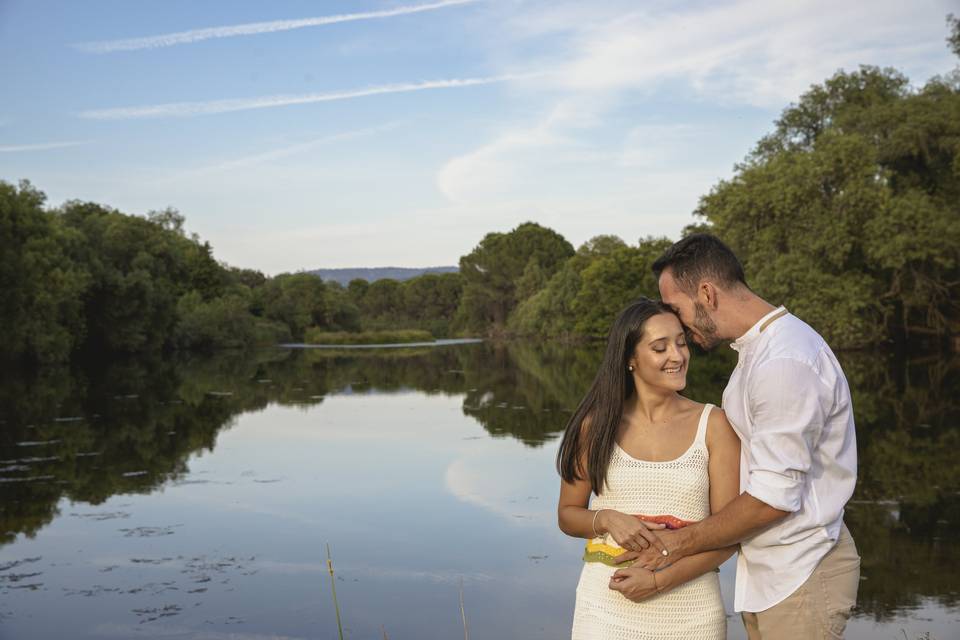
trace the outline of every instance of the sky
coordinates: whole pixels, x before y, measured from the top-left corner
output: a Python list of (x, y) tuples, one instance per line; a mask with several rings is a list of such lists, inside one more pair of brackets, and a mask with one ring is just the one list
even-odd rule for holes
[(960, 0), (737, 0), (732, 1), (540, 0), (207, 0), (0, 0), (0, 181), (28, 180), (47, 194), (50, 207), (74, 199), (97, 202), (134, 215), (173, 206), (185, 216), (187, 230), (210, 242), (219, 261), (272, 274), (313, 268), (454, 265), (486, 235), (532, 220), (560, 232), (575, 246), (599, 234), (616, 234), (631, 243), (650, 235), (678, 238), (701, 198), (733, 170), (790, 103), (840, 69), (853, 70), (861, 64), (896, 67), (917, 85), (958, 65), (945, 42), (947, 13), (960, 14)]

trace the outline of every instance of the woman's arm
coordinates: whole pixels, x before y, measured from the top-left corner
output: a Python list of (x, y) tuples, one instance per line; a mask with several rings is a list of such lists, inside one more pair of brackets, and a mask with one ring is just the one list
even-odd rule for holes
[[(663, 525), (642, 522), (633, 516), (609, 509), (601, 509), (599, 512), (587, 509), (592, 489), (587, 473), (587, 459), (585, 454), (581, 455), (580, 466), (582, 478), (568, 483), (562, 479), (558, 507), (558, 523), (560, 530), (570, 536), (588, 539), (609, 533), (622, 548), (630, 550), (641, 551), (652, 544), (661, 544), (650, 529), (661, 529)], [(590, 427), (585, 425), (584, 430)]]
[(591, 491), (590, 481), (585, 478), (571, 483), (561, 480), (560, 496), (558, 506), (558, 521), (559, 527), (565, 534), (575, 537), (590, 539), (594, 537), (593, 526), (594, 512), (587, 508)]
[[(684, 557), (663, 569), (654, 572), (655, 589), (651, 592), (649, 570), (639, 565), (617, 571), (612, 578), (620, 583), (620, 590), (627, 597), (637, 601), (659, 592), (665, 592), (718, 567), (736, 551), (737, 545)], [(715, 409), (710, 414), (706, 439), (709, 455), (710, 506), (712, 513), (716, 513), (739, 494), (739, 476), (740, 442), (721, 409)], [(636, 558), (639, 554), (631, 553), (619, 556), (616, 560), (621, 561)]]

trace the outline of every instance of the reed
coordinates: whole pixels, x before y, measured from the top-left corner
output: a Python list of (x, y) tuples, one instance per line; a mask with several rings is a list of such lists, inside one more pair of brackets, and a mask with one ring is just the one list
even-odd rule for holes
[(460, 611), (463, 623), (464, 633), (465, 640), (469, 640), (468, 628), (465, 613), (463, 590), (463, 580), (461, 576), (459, 584), (459, 597)]
[(335, 585), (334, 570), (333, 571), (332, 558), (329, 543), (326, 544), (327, 558), (327, 564), (331, 582), (331, 589), (333, 601), (335, 609), (336, 617), (338, 628), (339, 640), (344, 640), (340, 611), (338, 603)]

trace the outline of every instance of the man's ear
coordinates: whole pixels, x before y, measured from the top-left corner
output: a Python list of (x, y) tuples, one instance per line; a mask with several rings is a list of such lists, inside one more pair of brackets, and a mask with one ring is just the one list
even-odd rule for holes
[(717, 311), (718, 291), (714, 284), (708, 281), (702, 281), (698, 288), (698, 298), (701, 304), (712, 311)]

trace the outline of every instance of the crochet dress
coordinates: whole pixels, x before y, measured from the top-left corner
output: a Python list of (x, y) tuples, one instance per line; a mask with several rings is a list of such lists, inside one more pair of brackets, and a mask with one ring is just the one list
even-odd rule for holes
[[(726, 622), (717, 571), (711, 571), (669, 591), (635, 603), (607, 586), (616, 567), (603, 563), (622, 551), (609, 535), (588, 540), (584, 565), (577, 588), (572, 640), (725, 640)], [(610, 461), (604, 491), (591, 500), (591, 509), (613, 509), (624, 513), (674, 517), (666, 520), (698, 521), (710, 515), (708, 453), (705, 439), (707, 421), (712, 405), (703, 408), (694, 441), (688, 450), (672, 461), (654, 462), (635, 459), (616, 445)]]

